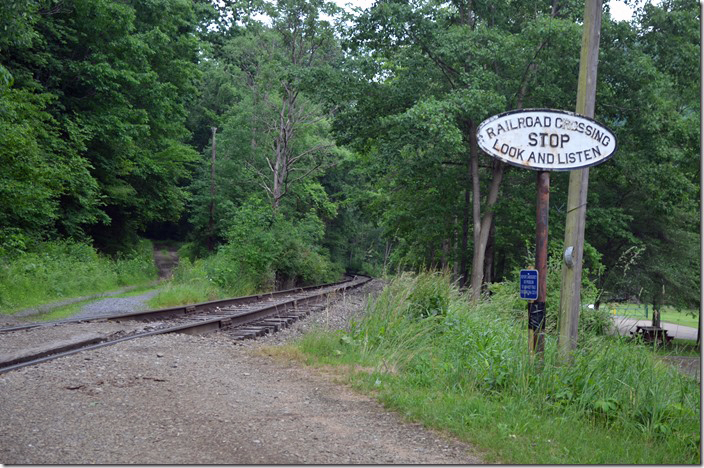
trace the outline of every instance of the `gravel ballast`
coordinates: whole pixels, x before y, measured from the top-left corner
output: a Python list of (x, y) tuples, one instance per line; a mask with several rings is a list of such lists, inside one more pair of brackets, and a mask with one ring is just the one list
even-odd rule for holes
[[(0, 375), (0, 405), (3, 423), (0, 427), (0, 464), (448, 464), (482, 463), (471, 446), (404, 420), (372, 399), (335, 382), (334, 375), (290, 361), (265, 356), (260, 348), (285, 343), (313, 327), (344, 329), (351, 318), (360, 315), (367, 296), (380, 288), (379, 280), (345, 294), (327, 308), (278, 333), (254, 341), (234, 342), (223, 334), (200, 336), (173, 334), (128, 341)], [(89, 332), (89, 324), (82, 324), (82, 332)]]

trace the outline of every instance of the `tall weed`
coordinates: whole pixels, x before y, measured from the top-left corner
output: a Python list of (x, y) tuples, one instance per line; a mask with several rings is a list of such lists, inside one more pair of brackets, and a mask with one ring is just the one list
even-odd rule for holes
[[(572, 463), (690, 463), (700, 458), (700, 390), (697, 382), (671, 367), (659, 364), (650, 351), (618, 338), (583, 332), (571, 365), (561, 365), (557, 360), (556, 336), (548, 334), (542, 359), (528, 353), (528, 335), (525, 323), (502, 310), (511, 300), (501, 291), (475, 306), (451, 284), (447, 275), (424, 273), (417, 275), (400, 274), (369, 306), (366, 316), (339, 339), (337, 352), (343, 356), (357, 355), (376, 370), (366, 381), (381, 394), (386, 403), (410, 414), (417, 414), (409, 405), (423, 394), (435, 413), (422, 416), (440, 427), (456, 427), (459, 419), (471, 427), (478, 427), (469, 415), (463, 413), (463, 399), (470, 398), (492, 408), (492, 416), (499, 426), (487, 429), (501, 438), (514, 436), (504, 443), (517, 448), (512, 456), (503, 445), (497, 451), (526, 463), (525, 454), (517, 455), (518, 447), (532, 453), (529, 463), (565, 461)], [(540, 430), (532, 426), (536, 421), (557, 427), (572, 427), (593, 433), (587, 438), (594, 447), (586, 447), (553, 431), (550, 444), (563, 444), (565, 453), (551, 449), (550, 454), (539, 453), (542, 442), (531, 445), (523, 441), (540, 439)], [(442, 314), (415, 313), (426, 309), (424, 305), (444, 301), (427, 300), (439, 291), (448, 292), (448, 306)], [(636, 445), (636, 450), (615, 449), (618, 437)], [(435, 404), (442, 399), (448, 407), (440, 409)], [(444, 287), (432, 286), (436, 281), (444, 281)]]
[(124, 286), (142, 283), (155, 279), (156, 271), (153, 261), (151, 241), (143, 240), (135, 250), (121, 255), (114, 259), (98, 254), (95, 249), (87, 244), (65, 240), (39, 243), (33, 246), (32, 250), (0, 258), (0, 312), (7, 313), (59, 299), (106, 291)]
[[(498, 312), (515, 318), (519, 320), (527, 320), (527, 302), (519, 298), (519, 270), (515, 270), (508, 281), (490, 284), (491, 306)], [(562, 279), (562, 265), (561, 248), (556, 245), (551, 245), (548, 259), (546, 308), (545, 329), (548, 334), (556, 332), (558, 325), (558, 312), (560, 301), (560, 291)], [(599, 310), (591, 309), (585, 307), (580, 312), (579, 330), (580, 334), (584, 333), (604, 335), (608, 333), (612, 324), (608, 311), (603, 308)], [(598, 295), (597, 287), (590, 278), (589, 270), (585, 268), (582, 278), (581, 299), (582, 304), (593, 303)], [(592, 248), (585, 245), (585, 257), (590, 257), (589, 264), (597, 271), (601, 269), (598, 253)], [(524, 261), (529, 265), (533, 260), (529, 257)]]

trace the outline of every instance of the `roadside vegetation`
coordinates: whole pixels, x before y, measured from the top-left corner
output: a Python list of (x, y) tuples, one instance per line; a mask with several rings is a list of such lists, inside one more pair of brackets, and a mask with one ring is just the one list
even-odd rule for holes
[(118, 289), (125, 286), (142, 285), (155, 280), (157, 275), (152, 256), (152, 243), (147, 240), (141, 240), (133, 249), (112, 257), (100, 254), (91, 245), (67, 240), (36, 243), (25, 251), (14, 255), (6, 252), (0, 259), (0, 314), (10, 314), (19, 310), (66, 298), (78, 297)]
[(696, 343), (696, 341), (680, 339), (673, 339), (668, 346), (655, 346), (652, 344), (641, 344), (646, 347), (651, 351), (659, 355), (664, 356), (695, 357), (701, 357), (701, 345)]
[(88, 299), (90, 300), (80, 301), (64, 306), (53, 308), (49, 311), (32, 316), (32, 320), (38, 322), (58, 321), (62, 319), (69, 318), (77, 314), (87, 305), (95, 301), (95, 299)]
[(250, 295), (258, 292), (290, 288), (296, 285), (320, 284), (339, 280), (344, 272), (342, 265), (331, 261), (326, 249), (319, 247), (324, 231), (323, 224), (316, 216), (310, 215), (296, 222), (289, 221), (277, 213), (272, 213), (270, 207), (260, 201), (253, 200), (238, 211), (227, 233), (228, 242), (220, 247), (212, 256), (197, 257), (197, 244), (186, 244), (179, 251), (180, 259), (171, 279), (149, 303), (150, 307), (159, 308), (236, 296)]
[(392, 280), (379, 297), (369, 303), (365, 318), (345, 332), (307, 334), (297, 345), (311, 364), (346, 368), (350, 383), (376, 396), (384, 405), (428, 426), (446, 430), (484, 450), (488, 462), (531, 464), (692, 464), (700, 463), (700, 385), (693, 379), (658, 361), (652, 350), (620, 338), (603, 335), (589, 324), (588, 310), (580, 324), (580, 340), (571, 365), (559, 365), (556, 359), (556, 337), (547, 335), (543, 360), (529, 356), (526, 321), (517, 318), (520, 311), (507, 307), (513, 300), (504, 289), (473, 307), (446, 274), (424, 273), (417, 275), (403, 274)]

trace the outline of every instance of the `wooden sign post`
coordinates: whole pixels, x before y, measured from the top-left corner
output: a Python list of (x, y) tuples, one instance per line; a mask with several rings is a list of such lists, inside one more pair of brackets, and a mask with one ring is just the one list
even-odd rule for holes
[(530, 351), (539, 353), (543, 351), (543, 333), (545, 322), (547, 286), (547, 260), (550, 171), (570, 171), (572, 177), (576, 174), (583, 174), (584, 168), (603, 163), (613, 156), (617, 146), (616, 137), (610, 130), (592, 119), (566, 111), (550, 109), (522, 109), (499, 114), (482, 122), (477, 131), (478, 144), (486, 153), (511, 165), (537, 171), (536, 248), (536, 269), (538, 274), (537, 297), (529, 301), (529, 328), (531, 332)]

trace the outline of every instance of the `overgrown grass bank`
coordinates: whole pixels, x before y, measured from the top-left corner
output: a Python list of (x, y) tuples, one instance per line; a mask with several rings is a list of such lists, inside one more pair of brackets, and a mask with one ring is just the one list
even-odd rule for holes
[(174, 269), (172, 279), (162, 287), (158, 295), (148, 301), (149, 307), (160, 308), (246, 295), (299, 285), (320, 284), (339, 280), (343, 272), (343, 268), (329, 261), (328, 256), (310, 249), (308, 245), (287, 239), (288, 244), (282, 247), (276, 243), (257, 242), (257, 237), (245, 239), (243, 233), (242, 238), (220, 247), (216, 253), (205, 258), (193, 258), (189, 253), (190, 245), (184, 245), (179, 251), (179, 265)]
[(158, 294), (147, 302), (150, 308), (164, 308), (173, 306), (203, 302), (230, 297), (254, 294), (257, 288), (255, 282), (245, 275), (234, 271), (232, 265), (222, 265), (222, 259), (215, 256), (204, 259), (199, 259), (191, 261), (186, 257), (181, 257), (179, 263), (173, 271), (171, 279), (163, 285)]
[(152, 245), (150, 241), (142, 240), (134, 251), (120, 256), (114, 259), (98, 254), (94, 248), (86, 244), (67, 241), (59, 241), (47, 242), (35, 245), (31, 251), (10, 255), (0, 258), (0, 313), (7, 314), (23, 309), (57, 300), (107, 291), (130, 285), (136, 285), (155, 280), (157, 275), (153, 260)]
[(354, 325), (350, 333), (310, 333), (298, 345), (312, 363), (349, 366), (351, 383), (377, 396), (385, 405), (429, 426), (448, 430), (486, 452), (487, 462), (531, 464), (698, 464), (700, 460), (700, 391), (698, 382), (657, 361), (652, 351), (613, 337), (599, 336), (583, 327), (572, 366), (560, 365), (556, 362), (556, 339), (547, 337), (543, 361), (534, 361), (528, 353), (526, 326), (503, 306), (511, 301), (497, 292), (492, 300), (473, 307), (441, 274), (397, 277), (371, 305), (363, 321)]
[(252, 196), (248, 201), (238, 208), (230, 222), (225, 241), (213, 255), (203, 252), (199, 243), (184, 244), (179, 251), (179, 265), (174, 271), (172, 279), (155, 298), (150, 301), (150, 306), (158, 308), (252, 294), (259, 292), (290, 288), (296, 285), (313, 285), (339, 280), (344, 270), (342, 265), (332, 262), (328, 251), (320, 246), (324, 233), (324, 224), (312, 211), (295, 220), (287, 219), (279, 212), (273, 212), (267, 201)]

